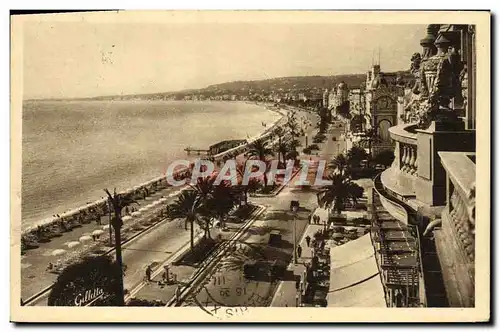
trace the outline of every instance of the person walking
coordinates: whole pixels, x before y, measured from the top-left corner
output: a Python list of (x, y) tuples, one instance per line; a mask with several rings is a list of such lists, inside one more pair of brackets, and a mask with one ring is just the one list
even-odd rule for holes
[(305, 239), (308, 247), (310, 247), (310, 243), (311, 239), (309, 235), (307, 235)]
[(302, 247), (299, 245), (297, 248), (297, 254), (298, 258), (301, 258), (302, 251)]

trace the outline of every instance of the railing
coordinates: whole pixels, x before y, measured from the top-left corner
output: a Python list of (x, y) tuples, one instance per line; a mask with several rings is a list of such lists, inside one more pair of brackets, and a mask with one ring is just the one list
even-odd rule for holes
[(407, 210), (398, 202), (387, 194), (383, 184), (381, 180), (381, 174), (377, 174), (374, 179), (374, 188), (377, 194), (379, 195), (382, 206), (392, 215), (397, 219), (403, 223), (408, 224), (409, 220)]
[(475, 249), (475, 165), (470, 156), (475, 154), (457, 152), (438, 152), (442, 164), (446, 171), (447, 181), (447, 204), (444, 213), (447, 218), (463, 252), (469, 262), (474, 262), (475, 256), (474, 247)]
[[(426, 300), (425, 291), (420, 291), (425, 284), (420, 248), (420, 236), (418, 227), (409, 224), (409, 214), (406, 207), (398, 202), (387, 194), (381, 181), (380, 177), (380, 173), (373, 178), (374, 184), (372, 195), (372, 228), (378, 228), (377, 225), (381, 225), (377, 216), (377, 210), (374, 196), (377, 195), (381, 204), (385, 208), (383, 202), (386, 201), (393, 208), (390, 213), (396, 219), (393, 213), (397, 212), (399, 218), (403, 217), (404, 220), (399, 220), (405, 223), (408, 230), (413, 229), (417, 247), (415, 251), (417, 262), (417, 266), (403, 274), (403, 280), (405, 276), (406, 278), (402, 284), (407, 284), (411, 278), (412, 290), (410, 293), (407, 288), (406, 306), (426, 306)], [(387, 250), (387, 244), (383, 240), (383, 236), (381, 233), (380, 250), (382, 251)], [(380, 269), (382, 258), (379, 262), (377, 255), (375, 255)], [(387, 264), (392, 265), (393, 261), (388, 261)], [(388, 271), (395, 269), (399, 268), (391, 267)], [(372, 236), (372, 242), (376, 248), (375, 244)], [(384, 282), (384, 289), (388, 289)], [(386, 297), (386, 301), (389, 306), (389, 301)], [(371, 232), (371, 236), (376, 235)], [(395, 276), (399, 279), (399, 274)]]
[(399, 143), (400, 154), (399, 152), (400, 160), (400, 169), (401, 171), (410, 175), (416, 176), (417, 172), (418, 165), (417, 150), (417, 145), (413, 145), (404, 143)]
[(389, 128), (390, 135), (392, 139), (398, 143), (396, 149), (399, 149), (396, 155), (400, 156), (399, 157), (399, 169), (403, 172), (413, 176), (417, 176), (418, 163), (417, 136), (414, 131), (415, 125), (413, 124), (404, 124)]

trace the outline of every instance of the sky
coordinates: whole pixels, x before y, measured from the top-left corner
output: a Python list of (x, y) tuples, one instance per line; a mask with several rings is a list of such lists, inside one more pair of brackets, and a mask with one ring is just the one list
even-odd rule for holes
[(61, 21), (25, 22), (23, 28), (23, 98), (67, 98), (176, 91), (184, 89), (201, 88), (213, 84), (239, 80), (251, 80), (290, 76), (347, 74), (367, 72), (371, 66), (374, 55), (377, 60), (379, 48), (382, 72), (409, 69), (411, 54), (420, 51), (419, 40), (425, 36), (425, 25), (378, 25), (307, 23), (268, 23), (258, 24), (233, 22), (229, 23), (153, 23), (137, 22), (112, 24), (82, 21), (69, 22)]

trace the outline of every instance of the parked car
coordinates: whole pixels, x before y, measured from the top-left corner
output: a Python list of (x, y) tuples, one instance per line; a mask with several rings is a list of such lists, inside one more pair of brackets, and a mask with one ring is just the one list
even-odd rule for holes
[(259, 278), (271, 278), (272, 281), (279, 279), (279, 280), (283, 279), (287, 268), (285, 264), (275, 261), (276, 262), (260, 261), (252, 261), (244, 264), (243, 269), (244, 277), (248, 279)]

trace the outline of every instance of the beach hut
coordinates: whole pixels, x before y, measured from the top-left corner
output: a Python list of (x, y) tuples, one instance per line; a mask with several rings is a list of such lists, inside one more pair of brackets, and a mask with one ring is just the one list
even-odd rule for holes
[(73, 242), (69, 242), (67, 245), (67, 247), (71, 249), (72, 248), (79, 246), (81, 243), (78, 241), (71, 241)]
[(63, 254), (67, 251), (63, 249), (55, 249), (57, 250), (53, 250), (51, 254), (53, 256), (58, 256)]
[(84, 243), (91, 241), (93, 239), (90, 236), (86, 235), (84, 236), (83, 236), (79, 238), (79, 242)]

